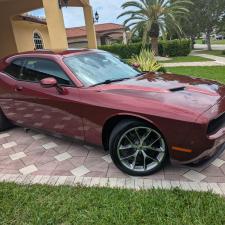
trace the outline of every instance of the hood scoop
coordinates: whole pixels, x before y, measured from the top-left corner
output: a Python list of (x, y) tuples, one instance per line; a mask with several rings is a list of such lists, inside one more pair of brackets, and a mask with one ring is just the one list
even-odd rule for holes
[(186, 87), (184, 86), (180, 87), (178, 87), (169, 89), (169, 91), (174, 92), (184, 91)]
[(187, 85), (189, 86), (185, 86), (177, 87), (169, 89), (170, 92), (188, 91), (189, 92), (202, 94), (214, 96), (218, 96), (218, 93), (214, 92), (216, 91), (211, 90), (207, 90), (202, 88), (196, 87), (192, 85)]

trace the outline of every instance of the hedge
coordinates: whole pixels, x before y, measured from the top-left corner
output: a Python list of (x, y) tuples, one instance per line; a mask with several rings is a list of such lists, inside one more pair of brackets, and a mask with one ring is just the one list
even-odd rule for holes
[[(187, 39), (184, 39), (180, 40), (159, 41), (159, 55), (162, 56), (167, 56), (171, 57), (180, 56), (187, 56), (191, 51), (191, 41)], [(99, 49), (107, 51), (117, 55), (124, 59), (128, 59), (135, 55), (139, 54), (142, 47), (142, 43), (134, 43), (126, 45), (122, 44), (117, 44), (109, 45), (99, 46)], [(151, 46), (150, 44), (146, 45), (146, 48), (150, 50)]]
[(163, 55), (167, 55), (171, 57), (180, 56), (186, 56), (190, 54), (191, 50), (191, 41), (186, 39), (182, 39), (184, 40), (177, 40), (167, 41), (163, 41), (161, 42), (163, 50)]

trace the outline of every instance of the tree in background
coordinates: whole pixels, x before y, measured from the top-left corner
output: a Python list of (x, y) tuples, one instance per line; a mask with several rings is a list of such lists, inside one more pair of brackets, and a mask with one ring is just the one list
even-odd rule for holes
[(180, 18), (179, 21), (181, 28), (182, 26), (183, 35), (186, 37), (190, 38), (192, 42), (192, 48), (194, 48), (195, 40), (197, 36), (200, 36), (200, 34), (202, 31), (200, 22), (201, 14), (202, 14), (201, 10), (204, 4), (204, 1), (198, 0), (192, 0), (193, 4), (188, 5), (189, 13), (187, 17), (187, 19)]
[(193, 44), (195, 40), (195, 37), (199, 35), (201, 33), (205, 33), (206, 35), (206, 42), (208, 46), (208, 50), (212, 50), (211, 45), (211, 35), (214, 30), (224, 27), (225, 18), (225, 0), (192, 0), (193, 4), (188, 6), (190, 13), (189, 12), (188, 22), (181, 19), (180, 24), (185, 34), (192, 39)]
[(208, 46), (208, 50), (212, 50), (211, 45), (211, 35), (214, 29), (219, 26), (220, 20), (224, 17), (225, 11), (225, 0), (199, 0), (204, 2), (204, 5), (202, 9), (201, 10), (202, 14), (200, 19), (200, 26), (206, 34), (206, 42)]
[(225, 14), (221, 16), (221, 19), (220, 19), (218, 24), (216, 28), (216, 32), (223, 35), (225, 38)]
[(128, 8), (128, 10), (118, 16), (118, 18), (125, 16), (129, 17), (124, 21), (124, 25), (131, 30), (132, 33), (134, 34), (143, 29), (143, 47), (147, 42), (150, 37), (151, 39), (151, 43), (152, 49), (157, 56), (158, 54), (158, 40), (160, 33), (164, 34), (168, 31), (173, 31), (181, 35), (182, 31), (179, 22), (181, 18), (185, 19), (189, 12), (187, 6), (193, 3), (189, 0), (135, 0), (133, 1), (128, 1), (122, 5), (123, 10)]

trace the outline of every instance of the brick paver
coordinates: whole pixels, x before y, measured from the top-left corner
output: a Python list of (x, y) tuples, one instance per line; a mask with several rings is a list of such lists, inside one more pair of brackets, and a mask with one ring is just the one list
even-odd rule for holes
[(21, 128), (16, 128), (9, 131), (0, 133), (0, 181), (14, 181), (18, 183), (60, 185), (64, 184), (69, 185), (83, 184), (87, 186), (100, 186), (123, 187), (135, 189), (163, 188), (167, 189), (177, 187), (187, 190), (200, 190), (205, 191), (213, 189), (215, 193), (224, 194), (225, 172), (225, 152), (221, 154), (218, 158), (198, 167), (179, 166), (167, 165), (160, 171), (150, 176), (139, 178), (131, 177), (117, 169), (113, 163), (108, 152), (105, 152), (102, 148), (98, 148), (77, 142), (72, 142), (41, 134), (32, 131), (26, 132)]

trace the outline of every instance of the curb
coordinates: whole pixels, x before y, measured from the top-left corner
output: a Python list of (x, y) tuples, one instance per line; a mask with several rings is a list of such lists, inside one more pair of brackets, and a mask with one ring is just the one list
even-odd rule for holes
[(123, 188), (137, 190), (162, 189), (168, 189), (168, 190), (176, 188), (187, 191), (195, 191), (210, 192), (221, 195), (221, 196), (225, 196), (225, 183), (217, 183), (195, 182), (174, 181), (158, 180), (154, 180), (139, 178), (111, 178), (89, 177), (63, 176), (54, 176), (30, 175), (0, 174), (0, 182), (13, 182), (17, 184), (33, 185), (36, 184), (55, 186), (65, 185), (72, 186), (97, 187)]

